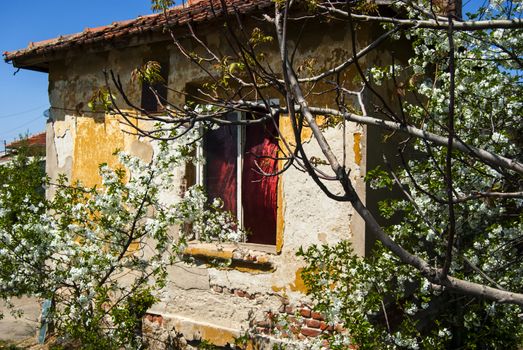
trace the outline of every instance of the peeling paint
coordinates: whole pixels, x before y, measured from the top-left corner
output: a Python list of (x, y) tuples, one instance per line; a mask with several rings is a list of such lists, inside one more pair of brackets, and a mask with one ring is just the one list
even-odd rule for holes
[(239, 332), (236, 330), (207, 323), (199, 322), (183, 317), (178, 317), (174, 316), (166, 322), (168, 326), (171, 326), (178, 331), (182, 331), (185, 337), (190, 340), (205, 340), (217, 346), (224, 346), (228, 344), (234, 344), (234, 339), (239, 336)]
[(276, 284), (271, 286), (272, 291), (276, 292), (277, 293), (284, 292), (288, 290), (294, 292), (298, 292), (304, 295), (306, 294), (308, 290), (302, 277), (302, 274), (303, 268), (299, 268), (299, 269), (295, 271), (295, 273), (294, 280), (290, 283), (286, 285), (278, 285)]
[[(295, 136), (292, 125), (290, 117), (286, 115), (281, 115), (279, 121), (279, 130), (282, 136), (281, 139), (285, 139), (288, 143), (293, 152), (296, 146), (295, 140)], [(311, 140), (312, 136), (312, 131), (308, 126), (303, 126), (301, 133), (301, 138), (302, 142), (307, 142)], [(288, 152), (285, 146), (282, 149)]]
[(142, 161), (146, 162), (150, 162), (152, 160), (153, 156), (153, 150), (152, 146), (148, 143), (139, 140), (135, 140), (130, 144), (129, 149), (130, 153), (135, 156), (139, 157)]
[(294, 281), (290, 286), (290, 290), (303, 293), (304, 294), (306, 294), (308, 290), (302, 277), (302, 274), (303, 268), (299, 268), (295, 273), (295, 277)]
[(358, 132), (353, 134), (354, 140), (354, 144), (353, 148), (354, 154), (354, 159), (355, 163), (359, 166), (361, 165), (362, 158), (361, 145), (360, 143), (361, 139), (361, 133)]
[(71, 159), (71, 152), (74, 148), (73, 146), (74, 144), (72, 135), (69, 129), (65, 129), (62, 135), (56, 135), (54, 140), (57, 158), (57, 164), (59, 168), (64, 168), (66, 164), (68, 158)]
[(285, 287), (281, 286), (280, 286), (275, 285), (271, 286), (272, 291), (276, 292), (277, 293), (285, 290)]
[(101, 180), (99, 173), (99, 164), (104, 163), (113, 168), (121, 167), (114, 153), (118, 150), (122, 150), (124, 145), (124, 136), (121, 130), (117, 118), (113, 116), (108, 115), (102, 117), (102, 122), (97, 122), (94, 118), (86, 117), (77, 117), (77, 128), (74, 151), (74, 157), (72, 173), (72, 181), (80, 180), (86, 186), (93, 186), (99, 184)]

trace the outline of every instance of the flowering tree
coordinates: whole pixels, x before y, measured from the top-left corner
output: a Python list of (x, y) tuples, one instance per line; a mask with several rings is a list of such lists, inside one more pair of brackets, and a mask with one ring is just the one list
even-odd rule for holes
[[(203, 238), (219, 235), (234, 239), (240, 237), (229, 217), (214, 206), (205, 206), (205, 197), (194, 187), (176, 204), (161, 203), (157, 194), (167, 187), (171, 167), (191, 160), (194, 131), (229, 123), (244, 124), (275, 123), (279, 113), (288, 114), (294, 131), (292, 139), (282, 138), (283, 171), (294, 166), (307, 173), (330, 199), (351, 203), (377, 241), (373, 254), (363, 259), (354, 255), (347, 241), (333, 247), (314, 247), (301, 253), (309, 265), (303, 274), (318, 307), (332, 323), (342, 323), (348, 332), (332, 336), (332, 348), (347, 348), (351, 343), (363, 348), (515, 348), (522, 340), (521, 308), (523, 304), (522, 205), (521, 102), (522, 4), (510, 1), (491, 1), (463, 21), (454, 2), (406, 1), (391, 2), (385, 8), (359, 1), (275, 0), (271, 12), (257, 19), (263, 24), (248, 31), (225, 0), (214, 0), (213, 9), (222, 11), (230, 47), (226, 54), (214, 51), (189, 25), (188, 32), (198, 53), (187, 50), (172, 32), (173, 42), (183, 55), (208, 75), (208, 83), (199, 88), (196, 105), (172, 105), (157, 93), (157, 102), (165, 111), (160, 117), (125, 101), (146, 119), (162, 123), (159, 130), (136, 130), (152, 138), (166, 141), (150, 165), (124, 155), (120, 158), (128, 171), (100, 167), (104, 185), (98, 188), (69, 187), (63, 179), (54, 200), (39, 205), (23, 200), (17, 205), (25, 213), (23, 221), (8, 221), (11, 186), (4, 187), (0, 215), (1, 258), (16, 268), (0, 275), (3, 296), (31, 292), (54, 301), (55, 326), (92, 347), (140, 346), (139, 317), (154, 300), (151, 286), (163, 286), (166, 264), (172, 263), (185, 242), (183, 233), (175, 240), (168, 227), (190, 224)], [(324, 130), (343, 126), (348, 121), (382, 129), (388, 146), (397, 149), (394, 159), (385, 157), (381, 167), (368, 171), (367, 178), (372, 187), (396, 188), (403, 196), (381, 201), (380, 214), (371, 212), (357, 194), (343, 161), (345, 153), (336, 154)], [(319, 72), (312, 63), (299, 63), (294, 53), (311, 18), (342, 22), (352, 38), (347, 44), (350, 55)], [(374, 67), (362, 59), (384, 43), (413, 46), (409, 59), (391, 56), (387, 65)], [(115, 72), (108, 79), (107, 89), (92, 100), (131, 122), (131, 116), (117, 106), (112, 92), (126, 94)], [(302, 146), (301, 129), (309, 126), (324, 159), (312, 159)], [(135, 72), (139, 81), (157, 84), (160, 66), (152, 61)], [(362, 23), (374, 23), (377, 29), (363, 48), (358, 40)], [(224, 117), (228, 112), (249, 110), (254, 119), (231, 121)], [(164, 13), (169, 31), (169, 0), (154, 0), (153, 6)], [(318, 94), (330, 99), (329, 108), (312, 103)], [(378, 216), (396, 218), (398, 225), (380, 225)], [(279, 57), (276, 65), (264, 61), (270, 49)], [(277, 107), (269, 102), (275, 91), (284, 102)], [(356, 79), (344, 80), (342, 76), (350, 71), (356, 72)], [(209, 217), (216, 221), (211, 225), (201, 225)], [(393, 92), (393, 100), (379, 91)], [(337, 183), (339, 191), (333, 193), (331, 183)]]
[[(44, 214), (46, 209), (43, 185), (45, 174), (39, 157), (29, 157), (26, 147), (21, 147), (13, 158), (0, 166), (0, 267), (0, 278), (3, 282), (0, 286), (0, 298), (4, 299), (33, 292), (41, 282), (40, 272), (45, 262), (40, 257), (41, 252), (28, 250), (27, 247), (34, 246), (43, 248), (42, 238), (32, 232), (22, 229), (28, 225), (37, 225), (38, 216)], [(7, 250), (11, 250), (16, 259), (7, 255)], [(28, 270), (32, 272), (28, 278), (23, 277)], [(19, 269), (21, 260), (25, 266), (25, 269)]]
[[(510, 1), (488, 1), (464, 19), (460, 17), (460, 4), (453, 1), (395, 1), (384, 7), (361, 1), (274, 0), (273, 13), (264, 13), (261, 26), (248, 31), (233, 7), (222, 0), (210, 3), (215, 13), (224, 13), (230, 49), (226, 54), (214, 50), (188, 24), (188, 31), (197, 50), (187, 50), (171, 31), (174, 43), (183, 55), (208, 75), (209, 83), (203, 85), (192, 99), (214, 107), (203, 112), (191, 106), (176, 106), (156, 95), (164, 113), (160, 118), (127, 102), (146, 117), (162, 123), (162, 130), (201, 123), (208, 125), (232, 123), (223, 117), (230, 111), (252, 110), (253, 120), (233, 122), (248, 124), (270, 122), (280, 113), (289, 115), (294, 131), (293, 140), (287, 140), (280, 134), (284, 145), (297, 144), (296, 148), (281, 149), (285, 162), (282, 172), (293, 166), (305, 171), (330, 199), (337, 201), (350, 202), (377, 241), (374, 253), (364, 259), (355, 257), (346, 241), (335, 247), (314, 247), (301, 253), (309, 264), (304, 276), (320, 310), (328, 314), (330, 322), (342, 322), (349, 336), (336, 335), (332, 347), (344, 348), (351, 343), (364, 348), (423, 348), (514, 347), (522, 338), (521, 308), (523, 304), (522, 225), (522, 174), (521, 134), (522, 88), (522, 3)], [(395, 188), (402, 193), (401, 198), (388, 198), (380, 203), (380, 214), (371, 212), (357, 194), (343, 161), (347, 155), (335, 153), (324, 131), (327, 127), (340, 127), (348, 121), (382, 129), (388, 147), (397, 149), (395, 157), (385, 156), (381, 167), (368, 170), (367, 179), (374, 188)], [(313, 18), (344, 23), (352, 38), (347, 44), (350, 54), (332, 66), (319, 71), (311, 64), (298, 63), (295, 53), (307, 25)], [(412, 51), (408, 60), (392, 55), (385, 66), (373, 66), (363, 59), (384, 43), (411, 44)], [(323, 152), (323, 159), (313, 161), (302, 147), (301, 128), (310, 126), (314, 139)], [(380, 27), (365, 46), (359, 46), (360, 29), (369, 31), (362, 23), (371, 23)], [(153, 1), (153, 7), (164, 12), (168, 30), (170, 1)], [(315, 105), (313, 95), (329, 96), (331, 108)], [(276, 49), (279, 59), (276, 65), (266, 62), (267, 51)], [(396, 219), (398, 225), (380, 226), (379, 216)], [(138, 70), (144, 75), (154, 75), (154, 64), (149, 64)], [(269, 102), (275, 91), (285, 103), (277, 107)], [(155, 131), (137, 130), (151, 137), (173, 139), (177, 137), (158, 135)], [(117, 78), (113, 73), (113, 88), (126, 95)], [(357, 79), (341, 79), (350, 69), (355, 70)], [(338, 183), (342, 192), (330, 191), (329, 181)], [(113, 109), (125, 118), (126, 114), (113, 105)], [(256, 102), (249, 102), (245, 96), (256, 96)], [(393, 92), (393, 99), (381, 91)]]
[[(58, 335), (87, 349), (100, 349), (143, 348), (141, 320), (146, 311), (156, 300), (155, 292), (165, 285), (166, 267), (179, 261), (186, 242), (186, 232), (173, 232), (173, 227), (192, 226), (191, 234), (196, 232), (201, 240), (238, 240), (242, 237), (230, 215), (220, 210), (220, 202), (209, 203), (199, 187), (191, 187), (182, 198), (172, 203), (162, 201), (159, 194), (170, 186), (174, 168), (192, 160), (190, 145), (198, 135), (193, 132), (185, 134), (184, 144), (160, 143), (154, 159), (148, 162), (120, 153), (119, 158), (123, 168), (112, 169), (105, 165), (100, 165), (101, 186), (88, 188), (78, 183), (73, 186), (63, 177), (54, 185), (58, 188), (53, 199), (47, 201), (30, 190), (43, 179), (30, 173), (33, 169), (17, 160), (0, 171), (7, 174), (0, 192), (0, 259), (2, 266), (0, 277), (0, 297), (5, 298), (22, 295), (32, 295), (52, 301), (52, 308), (48, 318)], [(20, 166), (32, 181), (20, 183)]]

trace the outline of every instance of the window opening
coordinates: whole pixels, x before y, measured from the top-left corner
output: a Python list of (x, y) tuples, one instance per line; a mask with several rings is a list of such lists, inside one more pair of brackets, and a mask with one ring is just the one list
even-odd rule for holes
[[(142, 82), (141, 104), (141, 108), (148, 112), (161, 112), (158, 102), (157, 98), (151, 89), (151, 85), (147, 82)], [(152, 84), (152, 88), (155, 90), (158, 97), (163, 104), (167, 97), (167, 87), (169, 71), (169, 61), (158, 61), (161, 67), (160, 71), (160, 75), (164, 81)]]
[[(208, 131), (203, 139), (203, 144), (205, 161), (203, 183), (209, 198), (222, 198), (224, 205), (223, 209), (229, 211), (238, 216), (237, 196), (238, 182), (237, 172), (238, 164), (238, 146), (237, 142), (238, 136), (238, 127), (234, 125), (224, 125), (215, 130)], [(232, 120), (238, 117), (234, 114), (228, 114), (227, 119)]]
[[(222, 125), (218, 129), (207, 131), (203, 138), (203, 147), (199, 150), (205, 158), (205, 165), (199, 167), (197, 174), (197, 182), (205, 187), (209, 198), (222, 198), (224, 205), (224, 209), (233, 213), (242, 227), (248, 234), (245, 242), (272, 245), (276, 244), (278, 176), (269, 176), (263, 175), (276, 173), (278, 169), (278, 143), (277, 132), (273, 120), (263, 123), (246, 126), (232, 125)], [(235, 113), (227, 114), (226, 120), (250, 119), (254, 117), (248, 113)]]

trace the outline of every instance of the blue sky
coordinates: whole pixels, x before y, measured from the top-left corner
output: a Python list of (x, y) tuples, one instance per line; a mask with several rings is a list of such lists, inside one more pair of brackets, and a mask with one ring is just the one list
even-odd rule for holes
[[(91, 0), (87, 1), (65, 0), (38, 0), (20, 1), (1, 1), (0, 8), (0, 49), (1, 53), (27, 47), (30, 42), (43, 40), (63, 35), (82, 31), (87, 27), (93, 27), (109, 24), (115, 21), (128, 19), (152, 13), (149, 0)], [(0, 153), (4, 150), (3, 146), (4, 140), (9, 142), (26, 133), (32, 134), (44, 130), (45, 124), (44, 112), (49, 106), (47, 91), (47, 74), (23, 70), (14, 75), (16, 69), (2, 60), (0, 64)]]

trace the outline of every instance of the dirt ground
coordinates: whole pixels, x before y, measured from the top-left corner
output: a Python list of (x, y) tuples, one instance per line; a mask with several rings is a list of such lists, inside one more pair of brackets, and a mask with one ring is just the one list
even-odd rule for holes
[(37, 299), (25, 298), (13, 299), (12, 301), (16, 308), (24, 312), (21, 317), (16, 317), (11, 315), (10, 311), (3, 302), (0, 302), (0, 313), (3, 313), (4, 318), (0, 320), (0, 350), (9, 348), (8, 344), (20, 345), (27, 349), (31, 346), (37, 344), (37, 331), (39, 326), (40, 304)]

